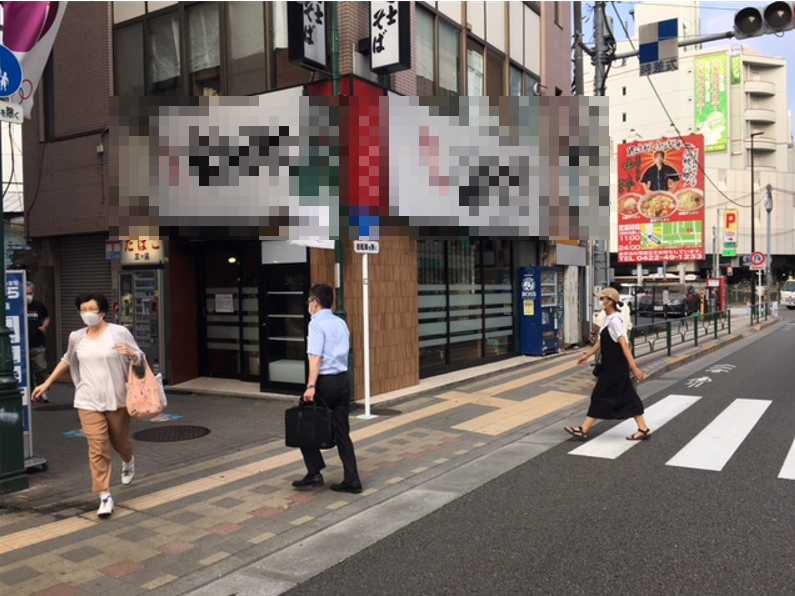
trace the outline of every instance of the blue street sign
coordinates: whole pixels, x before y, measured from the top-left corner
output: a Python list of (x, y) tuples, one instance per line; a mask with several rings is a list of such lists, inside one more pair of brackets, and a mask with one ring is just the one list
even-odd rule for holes
[(18, 389), (23, 395), (23, 432), (27, 439), (30, 431), (29, 372), (28, 336), (26, 296), (26, 277), (24, 271), (6, 271), (6, 299), (5, 303), (6, 317), (6, 326), (11, 330), (11, 347), (14, 370), (14, 375), (18, 383)]
[(22, 68), (17, 58), (9, 49), (4, 46), (0, 45), (0, 97), (5, 98), (10, 97), (16, 94), (22, 85), (23, 77)]

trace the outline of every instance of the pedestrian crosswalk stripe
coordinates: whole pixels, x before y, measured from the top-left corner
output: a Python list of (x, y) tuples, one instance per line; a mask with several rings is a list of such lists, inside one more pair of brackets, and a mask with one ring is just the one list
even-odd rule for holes
[(779, 474), (778, 478), (786, 479), (795, 480), (795, 441), (794, 441), (787, 456)]
[(768, 400), (742, 399), (735, 399), (728, 407), (671, 459), (665, 465), (720, 472), (739, 447), (772, 402)]
[[(637, 430), (635, 419), (628, 419), (570, 452), (570, 454), (607, 459), (615, 459), (636, 445), (639, 441), (627, 441), (625, 438)], [(698, 401), (702, 396), (681, 395), (673, 394), (646, 408), (644, 417), (652, 433), (656, 432), (659, 428)]]

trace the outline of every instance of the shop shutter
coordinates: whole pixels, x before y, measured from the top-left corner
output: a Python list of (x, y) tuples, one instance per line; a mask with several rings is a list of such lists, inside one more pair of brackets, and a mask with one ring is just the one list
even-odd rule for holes
[(88, 235), (86, 236), (64, 237), (59, 240), (59, 273), (61, 310), (60, 315), (60, 336), (62, 348), (65, 354), (68, 343), (69, 333), (84, 326), (74, 303), (75, 297), (84, 292), (101, 292), (112, 303), (112, 294), (111, 263), (105, 258), (105, 235)]

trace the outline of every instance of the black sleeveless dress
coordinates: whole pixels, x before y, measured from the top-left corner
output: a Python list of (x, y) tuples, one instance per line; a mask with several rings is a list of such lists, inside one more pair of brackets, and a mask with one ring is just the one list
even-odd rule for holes
[(613, 340), (609, 332), (608, 325), (605, 325), (600, 334), (602, 365), (603, 367), (591, 396), (590, 405), (587, 416), (599, 419), (625, 419), (644, 414), (644, 406), (634, 388), (630, 377), (629, 364), (619, 343)]

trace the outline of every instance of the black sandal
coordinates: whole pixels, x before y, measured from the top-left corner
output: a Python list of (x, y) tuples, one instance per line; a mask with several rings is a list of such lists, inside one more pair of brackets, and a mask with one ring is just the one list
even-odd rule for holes
[[(647, 440), (651, 438), (651, 432), (648, 428), (645, 430), (639, 428), (636, 432), (626, 438), (626, 440), (633, 441), (643, 440)], [(641, 433), (641, 436), (636, 437), (637, 433)]]
[(575, 438), (584, 441), (588, 439), (588, 435), (583, 430), (582, 426), (576, 428), (570, 427), (564, 427), (564, 430)]

